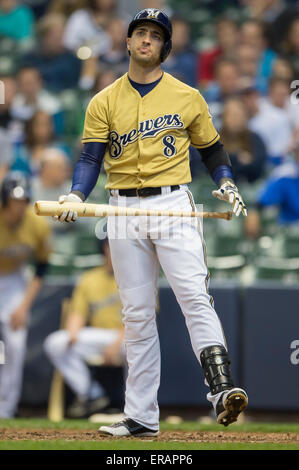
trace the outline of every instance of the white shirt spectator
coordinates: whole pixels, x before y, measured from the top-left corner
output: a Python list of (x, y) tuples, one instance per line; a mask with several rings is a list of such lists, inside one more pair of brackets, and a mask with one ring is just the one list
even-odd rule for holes
[(293, 130), (299, 130), (299, 106), (298, 106), (290, 101), (290, 99), (286, 100), (284, 108), (279, 108), (275, 106), (270, 102), (269, 98), (264, 98), (262, 101), (263, 105), (271, 107), (270, 108), (270, 110), (275, 109), (282, 109), (282, 111), (285, 111), (287, 117)]
[(298, 132), (299, 130), (299, 104), (295, 104), (288, 101), (285, 108), (288, 114), (291, 124), (292, 128)]
[(7, 136), (5, 131), (1, 128), (0, 129), (0, 167), (2, 168), (3, 166), (8, 167), (11, 165), (13, 157), (13, 153), (12, 144)]
[(74, 12), (70, 17), (66, 25), (64, 37), (64, 43), (65, 47), (75, 52), (82, 46), (90, 47), (93, 56), (98, 56), (107, 52), (110, 48), (110, 37), (96, 22), (91, 12), (85, 9), (81, 9)]
[(52, 116), (57, 113), (62, 111), (61, 100), (60, 100), (45, 90), (42, 90), (38, 93), (36, 101), (34, 104), (30, 103), (31, 104), (26, 103), (25, 97), (21, 94), (17, 94), (14, 99), (11, 110), (14, 117), (23, 121), (29, 120), (34, 115), (36, 111), (43, 111)]
[(259, 113), (249, 120), (249, 129), (258, 134), (263, 140), (266, 146), (267, 151), (269, 158), (281, 157), (285, 157), (291, 142), (292, 136), (292, 129), (287, 112), (274, 106), (267, 102), (260, 100)]
[(12, 163), (13, 157), (13, 147), (11, 142), (6, 134), (6, 133), (1, 127), (0, 130), (0, 186), (4, 178)]

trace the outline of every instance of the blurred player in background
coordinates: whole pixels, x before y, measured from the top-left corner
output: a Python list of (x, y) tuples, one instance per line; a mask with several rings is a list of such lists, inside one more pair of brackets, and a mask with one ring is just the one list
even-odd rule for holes
[(101, 356), (105, 365), (117, 365), (123, 362), (124, 355), (123, 346), (123, 327), (121, 317), (121, 305), (116, 284), (113, 273), (108, 239), (101, 241), (101, 250), (105, 257), (105, 264), (84, 273), (74, 291), (71, 302), (70, 312), (68, 316), (65, 329), (50, 334), (45, 341), (45, 349), (52, 363), (62, 374), (65, 380), (76, 395), (75, 399), (68, 411), (68, 416), (74, 418), (82, 418), (105, 409), (109, 404), (109, 400), (102, 386), (92, 378), (85, 359), (96, 356)]
[[(27, 327), (29, 320), (29, 313), (33, 303), (42, 285), (43, 277), (46, 272), (50, 250), (49, 238), (50, 234), (47, 222), (35, 215), (29, 205), (30, 197), (30, 190), (28, 181), (23, 175), (17, 172), (9, 172), (4, 179), (1, 189), (0, 224), (0, 317), (1, 333), (5, 346), (6, 363), (0, 369), (0, 418), (11, 418), (15, 414), (22, 386), (22, 371), (26, 347)], [(25, 269), (32, 257), (35, 263), (35, 272), (29, 283), (25, 274)]]

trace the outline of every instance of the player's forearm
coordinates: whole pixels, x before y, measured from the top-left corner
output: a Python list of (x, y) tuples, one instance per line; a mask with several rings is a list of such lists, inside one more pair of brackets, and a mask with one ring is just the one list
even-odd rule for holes
[(219, 188), (225, 181), (229, 181), (233, 182), (233, 179), (231, 167), (231, 162), (228, 154), (225, 150), (222, 143), (218, 141), (213, 145), (205, 149), (201, 149), (200, 153), (202, 157), (202, 160), (209, 172), (211, 176)]
[(91, 193), (97, 182), (105, 152), (106, 144), (98, 142), (92, 142), (84, 145), (83, 150), (79, 159), (75, 166), (72, 185), (71, 192), (77, 194), (84, 201), (89, 195)]
[(73, 335), (78, 333), (80, 329), (82, 329), (85, 324), (85, 322), (84, 318), (81, 314), (77, 312), (72, 312), (68, 317), (66, 323), (66, 330), (72, 335)]

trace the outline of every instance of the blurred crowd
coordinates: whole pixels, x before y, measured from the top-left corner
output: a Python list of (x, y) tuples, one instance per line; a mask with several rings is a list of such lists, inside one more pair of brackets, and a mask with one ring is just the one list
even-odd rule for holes
[[(273, 205), (279, 208), (278, 224), (286, 224), (299, 222), (299, 206), (288, 193), (290, 179), (294, 191), (299, 178), (299, 95), (298, 91), (299, 67), (299, 2), (283, 0), (226, 0), (222, 2), (211, 0), (142, 0), (138, 1), (110, 0), (0, 0), (0, 92), (4, 95), (0, 101), (0, 183), (8, 170), (18, 170), (27, 175), (32, 183), (32, 199), (54, 199), (69, 189), (72, 170), (81, 150), (80, 142), (85, 108), (91, 97), (127, 71), (128, 57), (125, 41), (127, 29), (133, 11), (146, 7), (156, 7), (165, 10), (171, 16), (173, 27), (173, 50), (162, 68), (190, 86), (198, 88), (207, 101), (216, 127), (231, 158), (235, 180), (241, 192), (243, 186), (251, 196), (248, 202), (254, 216), (249, 215), (244, 228), (247, 238), (257, 238), (260, 232), (257, 213), (265, 206)], [(207, 177), (197, 153), (190, 150), (193, 181), (198, 182)], [(281, 185), (273, 185), (273, 181), (287, 180), (283, 190), (278, 191)], [(200, 203), (207, 203), (202, 199), (199, 182), (195, 187), (200, 189), (195, 199)], [(96, 199), (105, 193), (94, 193)], [(98, 184), (103, 190), (103, 179)]]

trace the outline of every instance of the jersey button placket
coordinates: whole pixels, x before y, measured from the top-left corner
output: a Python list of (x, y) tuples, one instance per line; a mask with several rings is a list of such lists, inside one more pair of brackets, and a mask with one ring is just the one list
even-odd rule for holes
[[(138, 159), (137, 163), (138, 175), (139, 185), (143, 187), (144, 181), (141, 176), (142, 174), (142, 155), (143, 147), (142, 143), (141, 136), (139, 136), (138, 141)], [(148, 218), (145, 216), (140, 216), (139, 219), (139, 225), (140, 237), (144, 239), (147, 235), (147, 226)], [(138, 130), (139, 128), (140, 122), (143, 122), (145, 115), (143, 102), (141, 97), (139, 101), (138, 112)], [(139, 205), (142, 209), (144, 200), (143, 198), (139, 198)]]
[[(142, 146), (143, 148), (141, 137), (140, 135), (138, 138), (138, 147), (137, 166), (138, 174), (139, 186), (143, 186), (142, 173)], [(140, 124), (144, 119), (144, 110), (142, 98), (140, 96), (138, 107), (138, 119), (137, 128), (139, 129)]]

